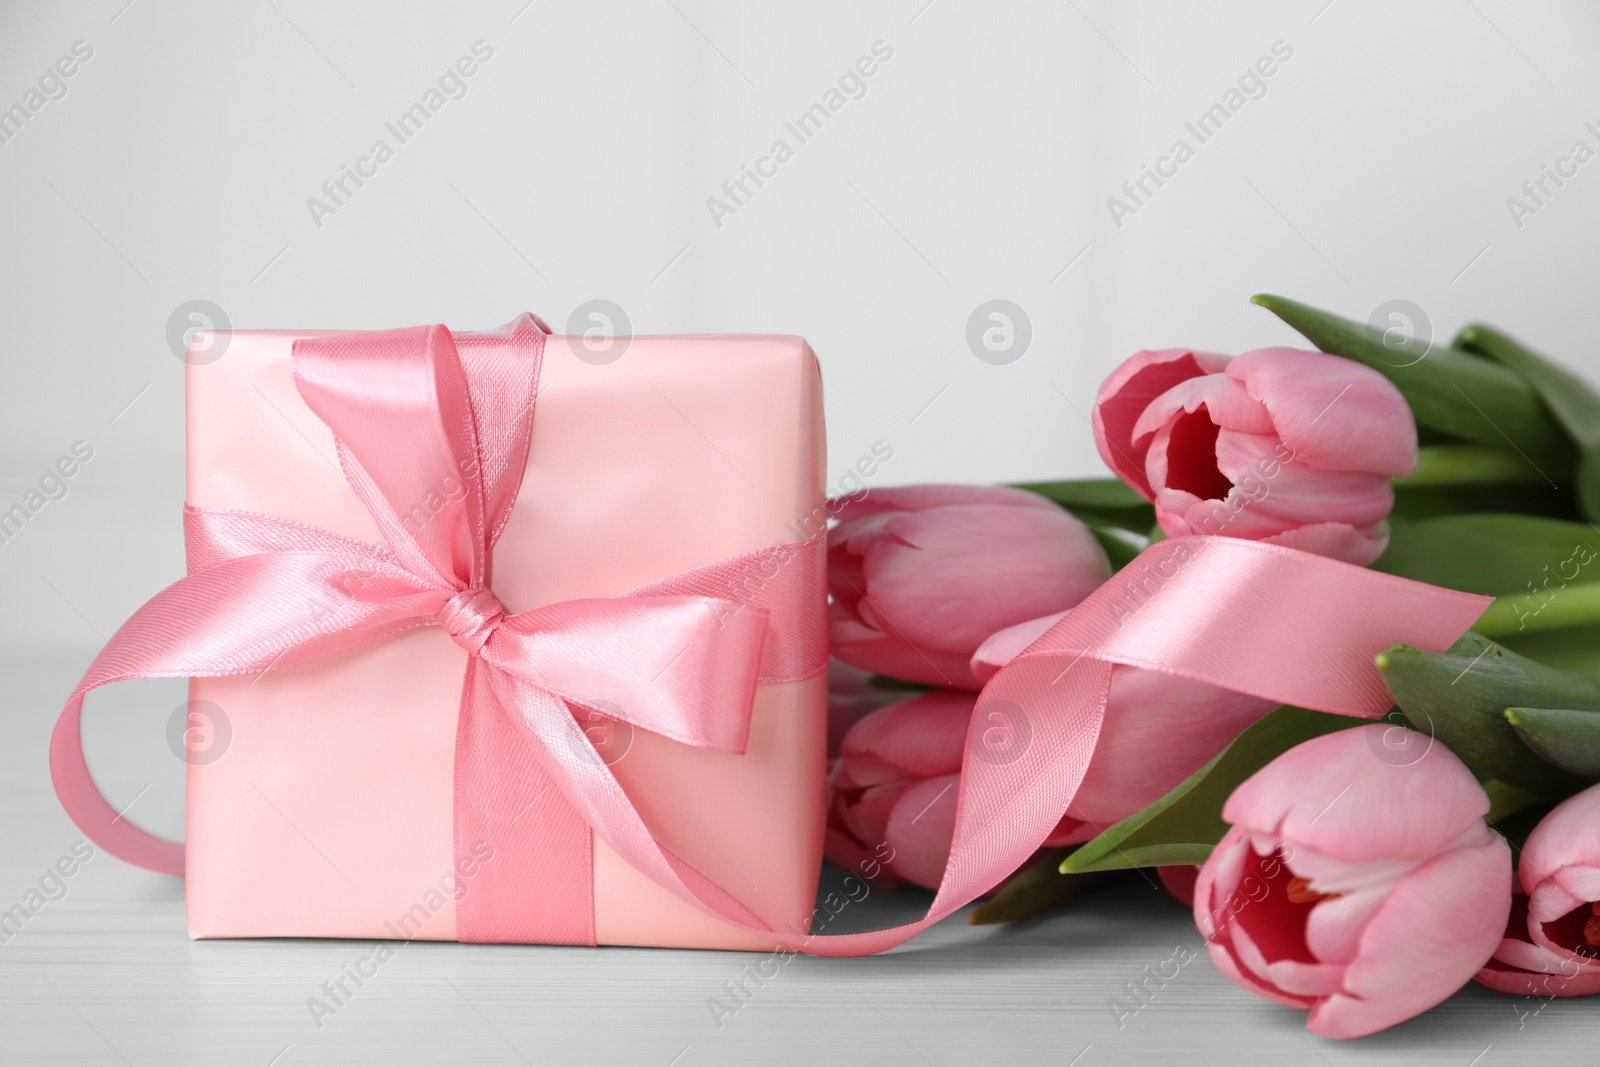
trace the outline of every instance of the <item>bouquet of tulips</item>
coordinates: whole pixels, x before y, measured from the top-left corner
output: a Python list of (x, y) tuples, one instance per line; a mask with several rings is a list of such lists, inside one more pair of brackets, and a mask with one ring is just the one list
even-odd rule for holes
[(1092, 419), (1095, 444), (1116, 479), (996, 487), (931, 485), (869, 490), (839, 502), (828, 544), (832, 651), (829, 859), (888, 884), (939, 885), (950, 851), (964, 747), (981, 685), (1155, 540), (1205, 536), (1261, 540), (1415, 580), (1497, 598), (1455, 646), (1434, 653), (1399, 644), (1375, 657), (1394, 706), (1379, 723), (1292, 707), (1132, 665), (1113, 668), (1105, 718), (1082, 783), (1045, 847), (969, 916), (974, 923), (1020, 920), (1075, 898), (1121, 869), (1150, 868), (1193, 912), (1214, 964), (1242, 987), (1309, 1013), (1309, 1030), (1336, 1038), (1368, 1035), (1435, 1006), (1469, 981), (1525, 997), (1600, 993), (1600, 577), (1600, 392), (1497, 330), (1476, 324), (1431, 347), (1276, 296), (1255, 297), (1320, 351), (1270, 347), (1231, 357), (1183, 349), (1137, 352), (1100, 388)]

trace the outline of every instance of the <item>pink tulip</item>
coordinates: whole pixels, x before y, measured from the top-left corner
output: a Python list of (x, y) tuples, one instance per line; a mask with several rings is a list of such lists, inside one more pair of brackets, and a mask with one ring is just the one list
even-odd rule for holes
[(1600, 993), (1600, 964), (1579, 963), (1565, 953), (1554, 952), (1532, 941), (1529, 932), (1529, 899), (1525, 893), (1515, 892), (1504, 937), (1491, 959), (1475, 976), (1475, 981), (1500, 992), (1545, 998), (1585, 996)]
[(1203, 867), (1195, 888), (1195, 920), (1216, 965), (1235, 982), (1281, 1004), (1310, 1010), (1308, 1030), (1329, 1037), (1360, 1037), (1403, 1021), (1445, 1000), (1478, 972), (1499, 945), (1510, 907), (1510, 851), (1504, 839), (1483, 822), (1489, 799), (1466, 766), (1443, 746), (1418, 735), (1422, 757), (1402, 766), (1380, 757), (1387, 724), (1371, 724), (1314, 738), (1282, 754), (1233, 791), (1222, 813), (1231, 826)]
[[(1113, 669), (1105, 719), (1089, 767), (1060, 829), (1074, 841), (1086, 841), (1110, 825), (1154, 803), (1224, 749), (1242, 730), (1279, 705), (1273, 702), (1150, 670), (1118, 664)], [(1068, 613), (1064, 612), (1023, 623), (993, 635), (974, 655), (972, 670), (984, 682)]]
[(844, 663), (836, 658), (830, 658), (828, 665), (828, 702), (827, 755), (830, 760), (838, 757), (840, 745), (845, 734), (857, 721), (879, 708), (906, 698), (910, 694), (906, 689), (872, 684), (872, 674)]
[(1167, 866), (1163, 865), (1156, 868), (1159, 880), (1172, 897), (1185, 906), (1192, 907), (1196, 882), (1201, 867), (1193, 865), (1179, 865)]
[[(1600, 875), (1600, 788), (1598, 784), (1560, 803), (1538, 823), (1522, 849), (1518, 869), (1521, 887), (1526, 896), (1526, 910), (1521, 929), (1509, 929), (1496, 958), (1478, 979), (1498, 989), (1511, 984), (1515, 991), (1565, 996), (1587, 995), (1600, 992)], [(1537, 989), (1522, 989), (1501, 964), (1515, 971), (1531, 972), (1526, 980)]]
[(881, 859), (896, 881), (905, 880), (929, 887), (938, 886), (948, 857), (955, 816), (956, 785), (976, 693), (956, 690), (937, 690), (890, 705), (862, 718), (845, 735), (830, 777), (830, 824), (824, 847), (828, 858), (839, 866), (858, 871), (871, 855)]
[[(875, 876), (874, 858), (882, 864), (890, 885), (902, 879), (930, 889), (938, 887), (949, 855), (954, 828), (959, 775), (977, 693), (959, 690), (935, 690), (882, 708), (861, 719), (846, 734), (830, 777), (830, 814), (824, 849), (828, 859), (841, 867), (866, 873), (882, 886), (885, 880)], [(1058, 835), (1045, 842), (1049, 845), (1067, 843)]]
[(927, 485), (872, 490), (859, 500), (845, 503), (829, 536), (830, 629), (833, 654), (843, 661), (878, 673), (932, 685), (977, 688), (967, 663), (982, 641), (998, 629), (1074, 605), (1110, 576), (1105, 553), (1084, 524), (1037, 494), (1002, 487)]
[(1155, 505), (1158, 522), (1168, 537), (1213, 534), (1268, 541), (1360, 564), (1372, 563), (1388, 545), (1387, 517), (1394, 503), (1390, 477), (1411, 474), (1417, 463), (1416, 428), (1408, 406), (1393, 384), (1373, 369), (1340, 357), (1285, 348), (1266, 348), (1231, 357), (1183, 349), (1138, 352), (1122, 364), (1101, 386), (1093, 416), (1095, 439), (1102, 458), (1120, 478)]

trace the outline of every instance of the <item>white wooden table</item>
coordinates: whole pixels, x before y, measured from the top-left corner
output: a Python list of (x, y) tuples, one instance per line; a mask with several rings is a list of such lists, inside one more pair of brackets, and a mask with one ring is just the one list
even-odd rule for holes
[[(98, 855), (66, 882), (66, 896), (47, 903), (19, 934), (0, 945), (0, 1063), (275, 1065), (370, 1063), (596, 1063), (686, 1067), (710, 1063), (973, 1064), (1149, 1064), (1190, 1057), (1224, 1064), (1435, 1064), (1455, 1067), (1596, 1062), (1600, 1002), (1508, 998), (1473, 986), (1419, 1019), (1362, 1042), (1333, 1042), (1306, 1035), (1302, 1018), (1232, 985), (1201, 954), (1135, 1013), (1119, 1020), (1108, 1004), (1184, 944), (1202, 947), (1185, 910), (1140, 881), (1023, 925), (979, 928), (954, 917), (894, 953), (858, 960), (793, 959), (719, 1027), (707, 1003), (759, 956), (713, 952), (409, 943), (318, 1025), (306, 1003), (369, 947), (361, 942), (301, 940), (191, 941), (185, 934), (181, 883)], [(2, 658), (6, 706), (0, 721), (0, 909), (20, 900), (79, 837), (50, 794), (44, 753), (52, 718), (90, 653), (76, 651)], [(176, 834), (181, 827), (181, 764), (167, 751), (160, 729), (182, 692), (170, 683), (133, 683), (106, 692), (87, 715), (91, 761), (114, 802), (152, 829)], [(875, 894), (839, 915), (836, 929), (861, 929), (907, 921), (926, 907), (930, 893)]]

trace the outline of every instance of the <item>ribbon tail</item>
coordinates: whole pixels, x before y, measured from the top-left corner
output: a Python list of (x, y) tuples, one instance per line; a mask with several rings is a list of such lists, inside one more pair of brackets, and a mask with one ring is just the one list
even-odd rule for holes
[(852, 957), (881, 952), (898, 945), (950, 915), (999, 884), (1043, 845), (1076, 795), (1088, 769), (1105, 716), (1112, 664), (1087, 658), (1069, 666), (1052, 658), (1037, 658), (1003, 670), (981, 692), (969, 729), (958, 788), (956, 819), (945, 873), (927, 915), (915, 922), (888, 929), (843, 935), (808, 936), (790, 946), (815, 956)]
[[(493, 881), (480, 883), (458, 907), (458, 936), (463, 940), (507, 941), (534, 938), (547, 943), (594, 943), (590, 828), (631, 865), (703, 912), (796, 951), (825, 956), (859, 956), (891, 949), (994, 886), (1033, 853), (1055, 827), (1082, 780), (1100, 731), (1111, 665), (1089, 660), (1055, 686), (1061, 665), (1040, 660), (1025, 665), (990, 683), (970, 730), (949, 870), (929, 913), (916, 923), (868, 933), (820, 937), (787, 922), (782, 930), (767, 923), (697, 868), (660, 845), (560, 697), (495, 669), (474, 671), (469, 684), (473, 724), (463, 724), (458, 750), (457, 849), (463, 856), (481, 840), (496, 848)], [(1024, 701), (1035, 709), (1029, 744), (993, 757), (985, 741), (1003, 708), (1015, 727)], [(482, 758), (501, 764), (479, 780), (467, 779)], [(523, 730), (533, 733), (535, 745), (512, 735)]]
[[(536, 749), (555, 788), (586, 825), (636, 869), (706, 913), (744, 928), (777, 936), (774, 931), (733, 895), (657, 842), (634, 805), (561, 698), (526, 681), (499, 670), (485, 671), (502, 707), (512, 709), (521, 726), (533, 734)], [(578, 909), (593, 918), (593, 893), (583, 899), (568, 898), (559, 905)]]
[(469, 893), (456, 901), (457, 940), (468, 942), (595, 945), (591, 828), (555, 784), (519, 716), (508, 710), (535, 702), (563, 702), (529, 684), (520, 687), (509, 705), (490, 678), (500, 672), (473, 656), (464, 679), (455, 755), (454, 863), (485, 861), (472, 879)]
[(70, 696), (53, 731), (50, 746), (51, 777), (60, 802), (79, 829), (94, 843), (127, 862), (164, 873), (183, 874), (183, 845), (153, 836), (130, 823), (106, 801), (90, 775), (81, 745), (81, 716), (85, 694), (105, 684), (139, 678), (239, 675), (296, 666), (343, 652), (424, 621), (448, 593), (430, 589), (390, 563), (331, 553), (284, 551), (236, 558), (219, 563), (177, 581), (146, 603), (111, 637)]

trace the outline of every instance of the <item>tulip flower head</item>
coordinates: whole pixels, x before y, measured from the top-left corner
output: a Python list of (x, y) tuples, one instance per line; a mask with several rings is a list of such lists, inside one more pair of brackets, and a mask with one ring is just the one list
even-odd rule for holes
[(1565, 952), (1556, 952), (1534, 942), (1529, 932), (1529, 899), (1525, 893), (1515, 892), (1504, 936), (1493, 956), (1475, 976), (1475, 981), (1499, 992), (1544, 998), (1585, 996), (1600, 993), (1600, 963), (1584, 963)]
[(1373, 724), (1324, 735), (1289, 749), (1235, 789), (1222, 814), (1231, 827), (1209, 857), (1194, 887), (1195, 920), (1217, 966), (1235, 982), (1281, 1004), (1309, 1010), (1308, 1030), (1328, 1037), (1357, 1037), (1392, 1026), (1445, 1000), (1478, 972), (1500, 943), (1510, 908), (1510, 850), (1504, 839), (1482, 821), (1490, 802), (1472, 774), (1445, 746), (1420, 739), (1421, 758), (1401, 765), (1375, 756), (1385, 724)]
[(1589, 995), (1600, 991), (1600, 788), (1598, 784), (1560, 803), (1538, 823), (1522, 849), (1517, 869), (1522, 891), (1501, 945), (1477, 980), (1499, 990), (1549, 996)]
[(978, 688), (968, 664), (980, 644), (993, 633), (1011, 625), (1074, 606), (1108, 578), (1111, 572), (1105, 553), (1086, 526), (1057, 505), (1033, 493), (1004, 487), (924, 485), (875, 490), (840, 507), (837, 524), (828, 535), (831, 646), (838, 659), (877, 673), (930, 685)]
[(1393, 384), (1372, 368), (1333, 355), (1269, 347), (1231, 357), (1185, 349), (1141, 351), (1122, 364), (1101, 386), (1093, 416), (1095, 439), (1102, 458), (1121, 479), (1155, 505), (1158, 523), (1169, 537), (1209, 534), (1263, 540), (1360, 564), (1372, 563), (1388, 545), (1387, 517), (1393, 506), (1392, 477), (1411, 474), (1418, 460), (1416, 427), (1408, 405)]
[(954, 829), (958, 778), (977, 693), (958, 690), (936, 690), (885, 707), (858, 721), (844, 736), (840, 756), (830, 775), (830, 815), (824, 850), (830, 861), (848, 869), (858, 869), (873, 856), (882, 861), (890, 876), (887, 885), (904, 880), (933, 889), (939, 885), (949, 853)]

